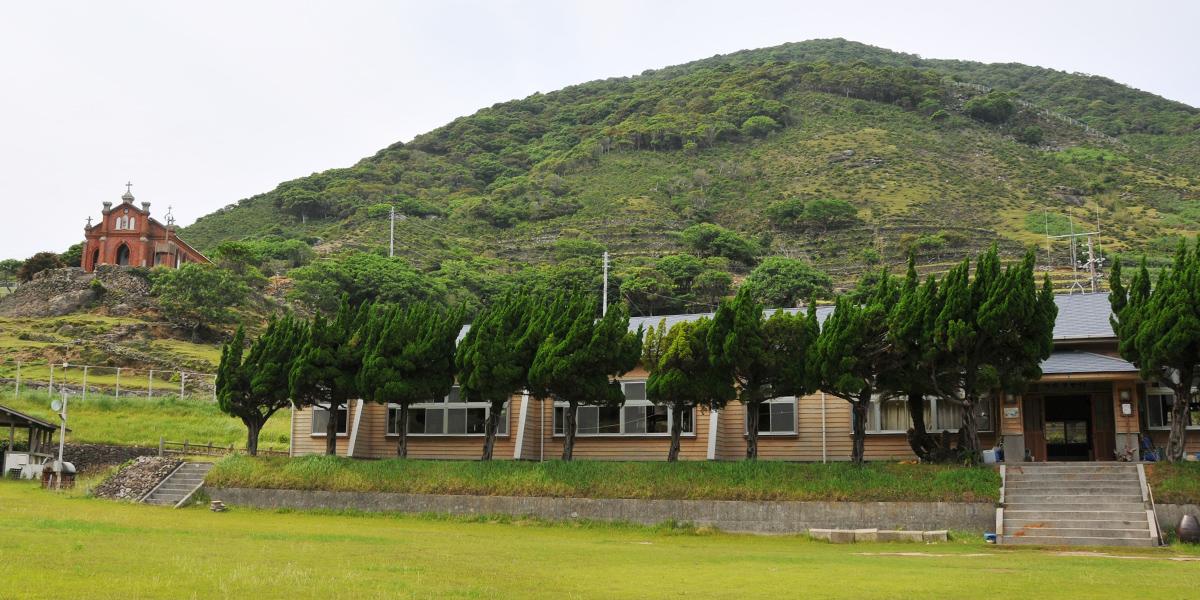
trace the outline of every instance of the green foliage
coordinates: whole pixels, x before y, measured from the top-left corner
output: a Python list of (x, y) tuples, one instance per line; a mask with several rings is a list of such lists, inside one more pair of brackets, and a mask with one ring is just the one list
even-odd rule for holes
[(463, 320), (460, 312), (446, 312), (425, 302), (402, 306), (376, 306), (368, 317), (362, 362), (358, 377), (358, 386), (364, 398), (377, 403), (400, 405), (397, 456), (407, 457), (407, 436), (409, 408), (413, 403), (438, 401), (450, 393), (455, 377), (455, 344)]
[(315, 258), (315, 253), (311, 247), (301, 239), (289, 239), (269, 238), (265, 239), (232, 241), (223, 242), (217, 246), (211, 254), (214, 261), (228, 269), (242, 274), (249, 266), (265, 273), (278, 274), (307, 264)]
[(562, 460), (572, 460), (578, 407), (582, 405), (620, 405), (624, 398), (616, 378), (634, 368), (641, 354), (643, 330), (628, 332), (629, 315), (621, 305), (610, 307), (607, 313), (597, 320), (599, 304), (593, 296), (560, 296), (539, 319), (536, 329), (540, 338), (531, 364), (526, 361), (528, 389), (535, 396), (566, 401)]
[(373, 254), (356, 252), (339, 259), (318, 261), (291, 271), (294, 287), (289, 293), (289, 298), (303, 302), (317, 309), (329, 312), (335, 309), (343, 294), (347, 295), (351, 303), (356, 305), (369, 301), (402, 304), (427, 301), (442, 302), (447, 292), (444, 284), (414, 270), (403, 259), (385, 257)]
[(234, 308), (243, 303), (249, 294), (249, 288), (229, 271), (209, 265), (194, 263), (186, 263), (175, 269), (157, 268), (152, 271), (152, 295), (156, 296), (160, 309), (167, 320), (191, 330), (194, 339), (201, 328), (231, 323), (235, 320)]
[(1200, 402), (1200, 276), (1200, 236), (1194, 245), (1180, 243), (1173, 263), (1159, 273), (1157, 280), (1151, 286), (1151, 276), (1144, 260), (1126, 288), (1123, 280), (1120, 262), (1115, 263), (1112, 274), (1110, 299), (1114, 313), (1113, 326), (1119, 341), (1119, 350), (1122, 356), (1137, 366), (1143, 379), (1156, 380), (1173, 391), (1176, 399), (1171, 409), (1167, 457), (1172, 462), (1182, 461), (1185, 454), (1189, 408)]
[(1014, 94), (1004, 92), (992, 91), (985, 95), (973, 97), (964, 104), (964, 112), (973, 118), (987, 123), (998, 124), (1007, 122), (1016, 114), (1017, 108), (1013, 100)]
[(240, 419), (247, 428), (247, 451), (252, 456), (257, 454), (260, 435), (269, 419), (278, 411), (290, 407), (289, 375), (307, 334), (304, 323), (295, 320), (290, 314), (278, 319), (272, 318), (261, 336), (253, 342), (244, 361), (245, 331), (240, 326), (231, 341), (223, 346), (215, 384), (218, 406), (222, 412)]
[(650, 373), (645, 386), (649, 401), (668, 407), (672, 417), (671, 438), (667, 460), (672, 463), (678, 460), (680, 435), (684, 412), (696, 409), (719, 410), (735, 397), (731, 370), (721, 362), (710, 360), (708, 341), (711, 323), (706, 317), (695, 321), (681, 321), (667, 330), (665, 320), (648, 331), (642, 349), (642, 363)]
[(34, 275), (48, 269), (54, 269), (66, 266), (62, 261), (58, 254), (51, 252), (39, 252), (25, 260), (17, 270), (15, 274), (18, 280), (25, 282), (31, 281)]
[(742, 124), (740, 130), (743, 135), (750, 137), (764, 137), (771, 132), (781, 127), (779, 123), (770, 117), (763, 115), (757, 115), (749, 118)]
[(793, 307), (804, 301), (828, 296), (833, 284), (828, 275), (815, 269), (804, 260), (773, 256), (765, 259), (750, 274), (742, 285), (742, 289), (753, 295), (756, 300), (772, 307)]
[(565, 300), (561, 297), (552, 307), (544, 308), (535, 296), (510, 293), (484, 309), (475, 318), (468, 332), (457, 348), (455, 360), (462, 397), (467, 401), (488, 402), (492, 406), (485, 427), (485, 438), (482, 459), (491, 460), (499, 416), (505, 403), (511, 396), (529, 385), (531, 364), (546, 330), (553, 330), (554, 324), (565, 318)]
[(289, 393), (296, 406), (322, 406), (328, 411), (326, 438), (326, 455), (336, 455), (338, 411), (352, 399), (360, 395), (358, 375), (362, 362), (365, 331), (363, 326), (371, 312), (371, 306), (367, 304), (356, 306), (350, 304), (347, 297), (343, 296), (334, 319), (330, 320), (318, 313), (306, 330), (302, 345), (297, 346), (297, 356), (288, 374)]
[(72, 245), (65, 251), (59, 255), (60, 261), (66, 266), (76, 267), (82, 265), (82, 255), (84, 243), (80, 242)]
[(751, 265), (761, 250), (753, 243), (733, 231), (711, 223), (701, 223), (689, 227), (682, 232), (682, 241), (702, 257), (718, 256), (746, 265)]
[(861, 222), (857, 215), (857, 209), (851, 204), (843, 200), (835, 199), (816, 199), (806, 202), (795, 198), (791, 198), (774, 203), (768, 207), (766, 213), (771, 222), (778, 227), (785, 228), (810, 229), (822, 232), (849, 227)]
[(1040, 145), (1044, 138), (1044, 132), (1042, 128), (1036, 125), (1031, 125), (1022, 129), (1016, 136), (1017, 140), (1021, 142), (1032, 146), (1036, 146)]
[(803, 396), (814, 388), (815, 376), (810, 367), (810, 353), (819, 335), (815, 307), (811, 304), (806, 315), (793, 314), (786, 311), (777, 311), (768, 319), (764, 319), (762, 305), (756, 301), (752, 292), (743, 287), (733, 300), (723, 301), (715, 314), (706, 340), (710, 362), (726, 383), (736, 382), (738, 400), (745, 408), (747, 416), (747, 436), (746, 459), (757, 459), (758, 421), (759, 407), (765, 401), (778, 396)]

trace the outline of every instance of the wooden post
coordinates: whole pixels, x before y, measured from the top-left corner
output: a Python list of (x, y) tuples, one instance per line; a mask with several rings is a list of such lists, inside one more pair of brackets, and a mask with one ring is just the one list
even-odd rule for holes
[(148, 387), (147, 398), (150, 399), (152, 398), (153, 369), (150, 369), (148, 376)]
[(117, 366), (116, 371), (116, 381), (115, 398), (120, 399), (120, 380), (121, 368)]
[(20, 396), (21, 370), (22, 364), (20, 360), (17, 361), (16, 376), (16, 382), (15, 395), (18, 399)]
[(87, 379), (89, 366), (85, 365), (83, 369), (82, 391), (81, 398), (82, 400), (86, 400), (87, 388)]
[(165, 440), (161, 435), (160, 437), (158, 449), (158, 456), (163, 458), (164, 452)]
[(189, 448), (189, 444), (188, 440), (185, 439), (183, 443), (183, 453), (187, 455)]

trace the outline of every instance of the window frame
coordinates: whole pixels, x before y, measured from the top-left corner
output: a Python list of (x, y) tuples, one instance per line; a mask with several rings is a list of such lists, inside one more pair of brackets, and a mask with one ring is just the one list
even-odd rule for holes
[[(408, 432), (405, 437), (439, 438), (443, 437), (458, 438), (481, 438), (486, 436), (486, 432), (474, 433), (449, 433), (450, 424), (449, 411), (456, 409), (483, 409), (485, 422), (490, 414), (491, 407), (489, 402), (465, 402), (459, 401), (451, 402), (450, 398), (455, 395), (455, 391), (460, 391), (460, 386), (455, 385), (450, 393), (439, 402), (430, 402), (414, 403), (409, 406), (409, 423), (412, 424), (412, 411), (417, 410), (440, 410), (442, 414), (442, 433), (420, 433)], [(501, 419), (496, 434), (497, 438), (509, 438), (511, 399), (505, 401)], [(400, 410), (400, 405), (389, 402), (386, 406), (385, 431), (385, 437), (399, 437), (398, 429), (393, 431), (394, 420), (392, 412)]]
[[(896, 397), (884, 398), (879, 395), (874, 395), (870, 401), (866, 435), (888, 435), (907, 434), (907, 429), (902, 430), (886, 429), (872, 429), (869, 425), (873, 422), (882, 425), (882, 402), (894, 402), (907, 403), (907, 398)], [(929, 414), (937, 423), (932, 425), (927, 422), (926, 427), (927, 433), (956, 433), (961, 427), (961, 421), (956, 428), (945, 427), (940, 421), (938, 407), (938, 398), (931, 396), (926, 396), (924, 401), (928, 402)], [(987, 429), (979, 429), (977, 433), (995, 433), (996, 427), (996, 399), (993, 395), (989, 394), (982, 399), (986, 405), (991, 416), (990, 422)], [(907, 405), (905, 411), (907, 415)]]
[[(1162, 386), (1160, 382), (1155, 381), (1145, 384), (1146, 418), (1147, 428), (1152, 431), (1169, 431), (1171, 427), (1170, 423), (1166, 419), (1170, 411), (1170, 406), (1160, 406), (1158, 415), (1161, 424), (1155, 425), (1151, 423), (1151, 418), (1154, 413), (1150, 411), (1150, 406), (1151, 398), (1155, 396), (1170, 396), (1172, 405), (1177, 398), (1173, 390), (1170, 388)], [(1185, 431), (1200, 431), (1200, 423), (1193, 423), (1185, 425)]]
[[(310, 437), (319, 437), (323, 438), (327, 437), (327, 433), (324, 429), (319, 432), (315, 431), (316, 418), (319, 411), (329, 412), (329, 403), (321, 403), (312, 405), (310, 424)], [(335, 438), (348, 437), (350, 425), (349, 402), (341, 404), (338, 410), (339, 414), (343, 412), (346, 414), (345, 423), (345, 431), (340, 431), (335, 434)]]
[[(618, 416), (618, 432), (579, 433), (579, 418), (576, 419), (576, 438), (670, 438), (673, 421), (673, 416), (669, 407), (653, 403), (647, 399), (626, 400), (616, 407), (619, 411)], [(667, 427), (667, 432), (626, 432), (625, 408), (661, 407), (666, 411)], [(569, 403), (562, 401), (555, 401), (552, 406), (551, 425), (552, 438), (565, 438), (565, 409), (569, 408)], [(695, 438), (697, 428), (695, 407), (691, 407), (685, 413), (685, 419), (689, 419), (691, 426), (691, 431), (681, 431), (680, 438)], [(620, 381), (623, 395), (627, 384), (646, 384), (646, 379), (631, 379)], [(580, 406), (579, 410), (604, 408), (599, 406)], [(563, 421), (559, 421), (560, 409), (562, 409)]]
[[(758, 437), (778, 437), (797, 436), (799, 432), (799, 398), (792, 396), (778, 396), (763, 401), (762, 405), (783, 404), (790, 402), (792, 406), (792, 425), (790, 430), (786, 431), (758, 431)], [(743, 404), (744, 411), (743, 420), (743, 437), (749, 437), (748, 421), (749, 413), (748, 406)], [(760, 419), (760, 430), (761, 428), (761, 417)]]

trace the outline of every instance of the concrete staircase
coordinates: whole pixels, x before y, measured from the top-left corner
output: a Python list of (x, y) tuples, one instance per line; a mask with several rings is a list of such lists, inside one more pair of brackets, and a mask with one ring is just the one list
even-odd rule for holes
[(177, 507), (192, 496), (201, 486), (205, 476), (212, 467), (213, 463), (185, 462), (174, 471), (153, 490), (140, 501), (147, 504)]
[(1157, 524), (1141, 464), (1124, 463), (1082, 463), (1028, 463), (1004, 466), (1004, 479), (997, 519), (1001, 535), (997, 538), (1000, 544), (1083, 546), (1155, 546), (1159, 543)]

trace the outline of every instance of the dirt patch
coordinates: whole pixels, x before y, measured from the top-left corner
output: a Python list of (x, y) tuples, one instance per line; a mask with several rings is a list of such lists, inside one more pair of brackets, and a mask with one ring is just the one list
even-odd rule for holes
[(93, 488), (92, 493), (97, 497), (131, 501), (135, 501), (146, 495), (182, 463), (179, 459), (142, 456), (135, 459), (121, 468), (105, 481)]

